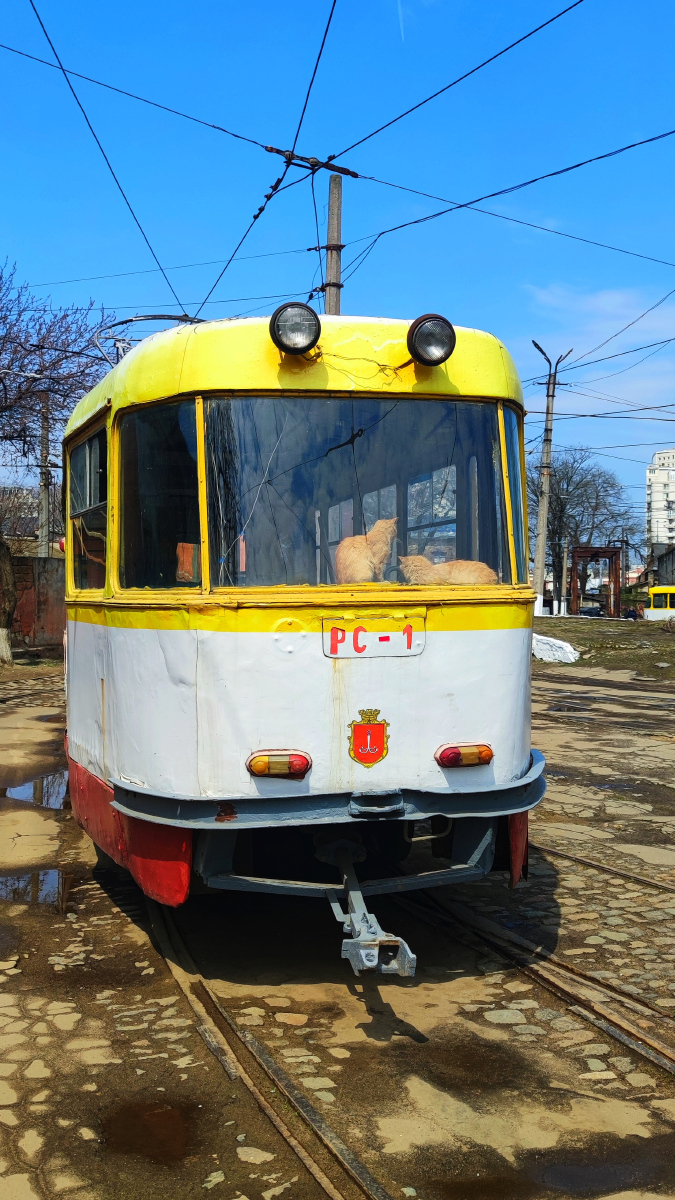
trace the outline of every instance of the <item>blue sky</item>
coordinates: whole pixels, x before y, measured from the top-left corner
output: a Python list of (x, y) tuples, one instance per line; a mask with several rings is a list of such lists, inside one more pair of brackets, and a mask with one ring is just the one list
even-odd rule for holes
[[(667, 0), (653, 0), (637, 8), (626, 0), (586, 0), (574, 11), (439, 99), (340, 159), (358, 172), (461, 202), (675, 127), (672, 80), (675, 9)], [(525, 380), (544, 365), (530, 342), (533, 337), (554, 357), (574, 346), (573, 358), (590, 351), (675, 287), (675, 269), (532, 230), (469, 210), (383, 238), (343, 291), (343, 311), (411, 317), (425, 311), (441, 311), (457, 324), (486, 328), (506, 341)], [(290, 145), (330, 6), (329, 0), (237, 5), (204, 0), (192, 9), (173, 0), (118, 1), (113, 10), (75, 0), (40, 0), (39, 11), (66, 66), (276, 146)], [(0, 206), (3, 252), (35, 290), (59, 303), (95, 300), (123, 316), (136, 311), (171, 311), (172, 296), (154, 264), (59, 73), (0, 49), (5, 172)], [(299, 153), (321, 157), (340, 150), (559, 11), (563, 0), (339, 0), (298, 144)], [(75, 79), (77, 90), (163, 266), (227, 259), (279, 169), (280, 159), (250, 145)], [(672, 219), (675, 136), (486, 204), (493, 212), (675, 262)], [(638, 366), (642, 353), (568, 373), (575, 386), (559, 392), (559, 413), (626, 413), (609, 419), (579, 418), (556, 421), (555, 444), (602, 448), (602, 463), (615, 469), (641, 507), (645, 464), (659, 445), (675, 444), (675, 410), (631, 416), (631, 406), (672, 404), (675, 352), (667, 347)], [(232, 263), (205, 312), (212, 316), (271, 311), (277, 301), (246, 298), (308, 293), (316, 276), (317, 256), (304, 250), (316, 243), (311, 193), (305, 182), (274, 200), (241, 250), (247, 259)], [(363, 180), (345, 180), (343, 237), (346, 243), (437, 210), (439, 203)], [(19, 0), (3, 14), (1, 42), (48, 60), (52, 55), (27, 0)], [(675, 296), (590, 358), (675, 336)], [(172, 271), (169, 276), (187, 308), (201, 301), (221, 268), (211, 265)], [(537, 437), (544, 389), (527, 387), (528, 438)], [(327, 175), (317, 177), (318, 218), (325, 223)], [(57, 281), (125, 272), (145, 273), (55, 285)], [(344, 251), (347, 262), (366, 242)]]

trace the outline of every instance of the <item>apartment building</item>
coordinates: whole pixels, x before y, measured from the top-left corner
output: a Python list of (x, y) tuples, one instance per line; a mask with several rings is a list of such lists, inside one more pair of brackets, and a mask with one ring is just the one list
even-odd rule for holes
[(646, 510), (647, 544), (675, 542), (675, 448), (657, 452), (653, 456), (651, 465), (646, 469)]

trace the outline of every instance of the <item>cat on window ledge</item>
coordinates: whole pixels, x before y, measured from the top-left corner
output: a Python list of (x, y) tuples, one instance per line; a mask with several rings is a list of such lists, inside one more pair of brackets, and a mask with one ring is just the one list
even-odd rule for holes
[(378, 520), (367, 534), (344, 538), (337, 547), (335, 557), (336, 582), (340, 584), (382, 581), (384, 568), (390, 557), (392, 544), (396, 534), (397, 518)]
[(400, 557), (401, 568), (407, 582), (411, 584), (421, 584), (484, 585), (498, 583), (498, 576), (488, 565), (481, 562), (468, 560), (455, 560), (434, 564), (424, 556), (414, 556)]

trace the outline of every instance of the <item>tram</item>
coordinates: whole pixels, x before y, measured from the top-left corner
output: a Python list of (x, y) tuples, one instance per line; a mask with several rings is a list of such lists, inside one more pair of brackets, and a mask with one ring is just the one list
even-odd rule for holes
[(655, 621), (675, 618), (675, 586), (665, 585), (649, 588), (647, 598), (644, 602), (644, 619)]
[[(415, 320), (318, 315), (305, 304), (284, 304), (269, 318), (206, 321), (164, 330), (141, 341), (76, 405), (63, 442), (67, 481), (67, 747), (73, 815), (97, 846), (100, 860), (126, 868), (149, 897), (177, 907), (193, 892), (232, 890), (327, 898), (345, 933), (341, 953), (355, 969), (413, 975), (416, 956), (401, 938), (384, 930), (366, 905), (369, 896), (481, 879), (491, 869), (509, 869), (512, 887), (527, 871), (527, 813), (543, 799), (543, 756), (530, 745), (530, 659), (534, 593), (528, 583), (521, 388), (512, 359), (497, 338), (430, 313)], [(417, 871), (405, 863), (412, 846), (415, 867), (425, 840), (432, 852)]]

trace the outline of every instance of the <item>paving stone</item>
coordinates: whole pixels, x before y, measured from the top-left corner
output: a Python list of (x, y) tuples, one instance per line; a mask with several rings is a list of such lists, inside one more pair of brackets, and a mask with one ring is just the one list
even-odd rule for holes
[(520, 1010), (508, 1009), (497, 1009), (483, 1013), (486, 1020), (494, 1024), (503, 1025), (510, 1025), (525, 1024), (525, 1018)]

